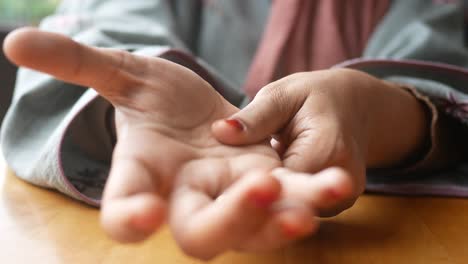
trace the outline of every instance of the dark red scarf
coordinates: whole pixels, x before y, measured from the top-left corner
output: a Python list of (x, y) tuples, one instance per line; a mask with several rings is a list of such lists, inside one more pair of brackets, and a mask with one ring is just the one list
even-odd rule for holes
[(361, 56), (369, 38), (377, 25), (389, 8), (390, 0), (274, 0), (271, 9), (267, 24), (255, 56), (248, 72), (244, 89), (251, 98), (265, 85), (277, 79), (295, 72), (325, 69), (345, 60)]

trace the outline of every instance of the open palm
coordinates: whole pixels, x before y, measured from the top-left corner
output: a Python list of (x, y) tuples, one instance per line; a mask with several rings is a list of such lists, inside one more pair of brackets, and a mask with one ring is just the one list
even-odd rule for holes
[[(228, 249), (261, 250), (275, 248), (311, 232), (316, 225), (313, 216), (313, 204), (325, 200), (327, 183), (318, 176), (305, 180), (298, 176), (296, 181), (285, 181), (292, 186), (284, 186), (284, 171), (280, 171), (281, 177), (272, 177), (271, 169), (282, 166), (278, 156), (268, 143), (262, 142), (246, 146), (237, 147), (222, 145), (210, 133), (214, 121), (230, 116), (239, 111), (212, 88), (209, 84), (189, 69), (164, 59), (138, 56), (122, 51), (90, 47), (77, 43), (66, 37), (33, 29), (22, 29), (11, 34), (5, 42), (5, 53), (14, 63), (53, 75), (58, 79), (88, 87), (92, 87), (115, 107), (115, 122), (117, 137), (110, 174), (103, 196), (101, 219), (104, 228), (110, 236), (119, 241), (130, 242), (143, 240), (168, 219), (176, 240), (186, 253), (201, 258), (210, 258)], [(299, 186), (311, 191), (306, 203), (288, 195), (292, 188)]]

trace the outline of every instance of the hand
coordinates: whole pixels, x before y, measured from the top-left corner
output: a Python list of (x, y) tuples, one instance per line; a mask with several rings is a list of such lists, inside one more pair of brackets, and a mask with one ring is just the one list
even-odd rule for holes
[[(350, 207), (364, 190), (366, 168), (389, 168), (401, 165), (421, 149), (428, 137), (429, 126), (428, 116), (422, 104), (409, 93), (393, 84), (379, 80), (364, 73), (346, 69), (333, 69), (329, 70), (293, 74), (264, 87), (247, 107), (231, 116), (228, 120), (236, 120), (244, 126), (240, 129), (235, 129), (223, 120), (213, 123), (212, 132), (220, 142), (233, 145), (249, 144), (273, 137), (272, 144), (281, 156), (285, 167), (297, 171), (316, 173), (329, 167), (336, 166), (343, 168), (354, 184), (348, 197), (341, 197), (341, 201), (332, 205), (325, 203), (316, 206), (322, 216), (334, 215)], [(290, 173), (287, 180), (294, 179)]]
[[(327, 196), (333, 183), (347, 181), (339, 169), (332, 169), (309, 179), (298, 177), (291, 181), (283, 182), (289, 172), (280, 169), (270, 174), (271, 169), (281, 166), (279, 158), (267, 141), (240, 147), (223, 146), (211, 136), (210, 127), (214, 121), (234, 114), (238, 109), (228, 103), (206, 82), (197, 75), (186, 68), (163, 59), (137, 56), (121, 51), (84, 46), (60, 35), (29, 29), (23, 29), (12, 33), (5, 42), (4, 49), (8, 57), (17, 64), (50, 74), (62, 80), (95, 89), (115, 107), (115, 116), (118, 141), (113, 154), (112, 166), (102, 200), (101, 219), (103, 227), (112, 238), (124, 242), (140, 241), (152, 234), (165, 221), (168, 207), (169, 224), (177, 241), (184, 251), (193, 256), (206, 259), (229, 249), (237, 249), (255, 251), (276, 248), (312, 232), (317, 227), (312, 204), (332, 203), (336, 197)], [(303, 187), (308, 186), (307, 204), (283, 191), (285, 183)], [(346, 189), (336, 190), (341, 196), (346, 194)]]

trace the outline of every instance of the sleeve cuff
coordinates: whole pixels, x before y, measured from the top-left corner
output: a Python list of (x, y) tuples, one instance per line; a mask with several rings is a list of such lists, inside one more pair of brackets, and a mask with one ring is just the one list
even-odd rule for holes
[(100, 97), (94, 91), (89, 90), (77, 103), (70, 114), (59, 140), (57, 161), (59, 173), (58, 183), (56, 187), (58, 190), (74, 198), (93, 206), (99, 206), (102, 194), (109, 170), (114, 142), (113, 142), (109, 125), (107, 121), (109, 111), (113, 108), (110, 103)]
[(457, 100), (465, 100), (466, 94), (462, 92), (468, 81), (468, 69), (442, 63), (414, 60), (372, 59), (353, 59), (334, 66), (338, 68), (349, 68), (362, 71), (381, 79), (399, 84), (401, 88), (408, 90), (422, 103), (426, 105), (431, 115), (430, 133), (430, 143), (424, 154), (410, 164), (398, 170), (399, 173), (426, 171), (432, 171), (445, 168), (460, 162), (465, 154), (468, 143), (463, 134), (467, 132), (468, 115), (458, 107), (454, 110), (450, 110), (441, 103), (448, 101), (453, 98)]
[(418, 91), (416, 87), (400, 83), (395, 83), (400, 87), (408, 91), (423, 104), (425, 105), (430, 115), (430, 141), (427, 146), (423, 147), (422, 151), (411, 163), (404, 167), (397, 170), (391, 171), (394, 173), (404, 173), (402, 174), (439, 170), (452, 165), (460, 161), (462, 157), (460, 151), (456, 151), (457, 143), (454, 134), (461, 129), (459, 122), (448, 116), (442, 112), (439, 112), (436, 106), (429, 97)]

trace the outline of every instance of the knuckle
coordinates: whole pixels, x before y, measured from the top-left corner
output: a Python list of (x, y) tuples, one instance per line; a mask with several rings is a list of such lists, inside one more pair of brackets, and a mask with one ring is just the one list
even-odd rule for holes
[(291, 87), (288, 82), (284, 81), (278, 81), (266, 86), (260, 90), (257, 96), (260, 101), (264, 100), (267, 104), (274, 106), (275, 111), (280, 117), (284, 115), (290, 116), (294, 110), (294, 104), (295, 100), (294, 95), (289, 92)]
[(102, 78), (102, 84), (99, 86), (107, 87), (111, 87), (107, 91), (109, 96), (119, 98), (123, 98), (128, 97), (136, 92), (135, 88), (143, 87), (145, 83), (145, 80), (133, 73), (128, 70), (132, 68), (131, 61), (133, 60), (132, 56), (129, 52), (121, 50), (113, 50), (112, 53), (115, 57), (116, 62), (114, 66), (108, 68), (107, 72), (104, 73), (104, 78)]
[(284, 85), (281, 84), (281, 82), (274, 82), (260, 89), (257, 95), (260, 99), (261, 98), (267, 97), (272, 99), (273, 100), (278, 99), (284, 96), (284, 89), (285, 91)]
[(128, 56), (127, 52), (120, 50), (112, 50), (112, 54), (116, 57), (116, 61), (118, 61), (112, 66), (114, 67), (109, 67), (107, 72), (106, 74), (106, 78), (103, 79), (107, 81), (106, 82), (112, 81), (122, 70), (127, 62)]

